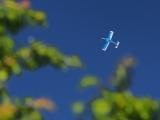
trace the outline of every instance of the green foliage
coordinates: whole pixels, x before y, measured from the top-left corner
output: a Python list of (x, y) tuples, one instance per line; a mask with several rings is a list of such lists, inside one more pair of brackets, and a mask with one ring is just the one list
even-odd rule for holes
[(96, 86), (98, 83), (98, 78), (95, 77), (95, 76), (87, 75), (89, 76), (85, 76), (85, 77), (81, 79), (80, 83), (80, 87), (84, 88), (93, 87), (91, 86)]
[[(101, 91), (101, 95), (93, 100), (90, 104), (91, 110), (93, 114), (94, 119), (97, 120), (109, 119), (110, 120), (129, 120), (127, 119), (134, 120), (153, 120), (155, 113), (159, 110), (159, 106), (158, 102), (155, 101), (146, 97), (139, 98), (134, 96), (129, 92), (119, 92), (121, 93), (116, 92), (112, 92), (104, 89), (104, 90)], [(158, 118), (156, 118), (156, 120), (160, 119)]]
[(135, 64), (135, 60), (131, 57), (126, 57), (128, 58), (123, 58), (117, 66), (115, 71), (113, 75), (111, 80), (112, 82), (113, 87), (118, 91), (122, 91), (126, 90), (130, 87), (133, 76), (133, 71), (134, 73), (133, 69)]
[(40, 11), (35, 11), (30, 9), (26, 9), (22, 7), (20, 3), (16, 2), (13, 0), (4, 0), (0, 5), (0, 28), (2, 33), (7, 32), (16, 33), (25, 27), (27, 27), (29, 25), (33, 26), (38, 25), (46, 25), (46, 17), (45, 13), (44, 13)]
[(74, 55), (68, 56), (62, 53), (55, 47), (50, 45), (46, 45), (38, 40), (34, 40), (30, 42), (28, 46), (24, 46), (20, 48), (17, 47), (15, 41), (12, 37), (12, 34), (16, 35), (25, 28), (29, 26), (35, 27), (38, 25), (44, 27), (47, 25), (45, 12), (40, 11), (36, 11), (30, 8), (27, 8), (24, 2), (17, 2), (17, 0), (2, 0), (0, 4), (0, 120), (42, 120), (43, 118), (39, 110), (55, 110), (55, 104), (49, 100), (44, 98), (36, 99), (32, 99), (31, 97), (27, 97), (23, 99), (14, 98), (7, 92), (7, 88), (5, 86), (6, 82), (11, 78), (13, 74), (18, 75), (22, 74), (24, 69), (27, 70), (33, 70), (50, 65), (57, 69), (61, 70), (65, 68), (81, 68), (82, 64), (78, 56)]
[[(22, 48), (18, 50), (16, 56), (22, 65), (27, 69), (36, 69), (40, 67), (45, 66), (49, 64), (53, 66), (54, 67), (59, 68), (76, 67), (81, 67), (82, 65), (82, 64), (78, 57), (74, 55), (75, 56), (65, 56), (64, 54), (60, 53), (58, 49), (54, 47), (45, 45), (41, 42), (37, 41), (32, 41), (29, 46), (30, 47), (24, 48)], [(69, 60), (67, 59), (70, 59), (70, 63), (66, 62)], [(76, 61), (74, 62), (71, 61)]]
[(72, 107), (72, 109), (74, 113), (79, 115), (80, 114), (83, 112), (84, 112), (85, 106), (83, 102), (79, 101), (78, 101), (74, 103)]
[(93, 114), (97, 117), (105, 116), (107, 114), (111, 111), (110, 108), (111, 110), (110, 103), (106, 102), (106, 100), (102, 98), (98, 98), (92, 102), (91, 103), (91, 107)]
[(80, 61), (78, 56), (74, 55), (70, 56), (67, 56), (63, 54), (56, 48), (52, 46), (46, 45), (43, 43), (35, 40), (31, 42), (30, 43), (28, 47), (24, 46), (19, 49), (15, 49), (15, 45), (14, 41), (8, 34), (8, 32), (12, 33), (16, 33), (20, 30), (24, 28), (24, 26), (33, 25), (42, 25), (47, 22), (46, 21), (46, 17), (44, 13), (39, 11), (35, 11), (30, 9), (25, 9), (22, 7), (20, 7), (20, 3), (18, 3), (13, 0), (5, 0), (0, 5), (0, 24), (1, 28), (6, 30), (5, 31), (4, 33), (3, 29), (0, 35), (0, 80), (3, 81), (9, 79), (12, 74), (14, 74), (19, 75), (22, 71), (24, 69), (30, 70), (34, 70), (47, 65), (51, 65), (56, 68), (63, 69), (61, 68), (76, 67), (81, 67), (82, 65), (81, 61)]
[[(78, 103), (77, 104), (75, 108), (74, 106), (73, 112), (76, 113), (80, 113), (76, 115), (82, 120), (87, 120), (89, 113), (92, 120), (160, 120), (160, 106), (159, 102), (148, 97), (138, 97), (134, 96), (131, 92), (128, 91), (131, 84), (131, 82), (133, 75), (133, 68), (135, 64), (135, 60), (131, 57), (124, 57), (119, 63), (116, 68), (114, 73), (111, 78), (111, 83), (112, 87), (107, 87), (103, 85), (99, 86), (98, 84), (97, 88), (98, 87), (97, 95), (94, 95), (94, 98), (92, 98), (88, 101), (83, 103), (84, 104)], [(85, 87), (91, 84), (92, 86), (92, 82), (97, 79), (93, 77), (86, 78), (86, 77), (81, 80), (80, 86), (81, 85)], [(89, 112), (86, 116), (86, 112), (89, 108)], [(82, 106), (83, 110), (82, 112), (81, 108)], [(87, 80), (90, 79), (92, 80)]]

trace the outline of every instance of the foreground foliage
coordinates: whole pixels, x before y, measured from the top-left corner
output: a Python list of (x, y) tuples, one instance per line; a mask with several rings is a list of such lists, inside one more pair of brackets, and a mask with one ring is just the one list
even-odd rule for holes
[(122, 59), (118, 65), (117, 66), (114, 73), (110, 80), (111, 85), (109, 86), (101, 85), (101, 84), (98, 79), (92, 76), (88, 77), (88, 76), (82, 79), (80, 85), (82, 89), (93, 87), (93, 84), (97, 89), (97, 91), (93, 93), (95, 95), (90, 100), (85, 102), (83, 101), (74, 102), (73, 109), (74, 112), (80, 120), (86, 120), (90, 119), (95, 120), (160, 120), (160, 106), (159, 102), (148, 97), (137, 97), (133, 95), (129, 89), (132, 81), (133, 75), (133, 69), (135, 64), (135, 60), (131, 57), (127, 57), (123, 59)]
[(53, 46), (49, 45), (45, 45), (45, 44), (35, 39), (31, 40), (28, 45), (24, 46), (18, 46), (15, 41), (14, 36), (20, 33), (24, 29), (29, 26), (34, 27), (38, 26), (47, 27), (46, 14), (41, 11), (36, 11), (31, 8), (29, 0), (20, 1), (14, 0), (3, 0), (0, 4), (0, 120), (40, 120), (43, 118), (39, 110), (43, 109), (48, 110), (52, 110), (55, 108), (55, 104), (51, 100), (41, 97), (37, 99), (34, 99), (30, 97), (23, 98), (22, 100), (18, 98), (13, 98), (8, 92), (5, 86), (6, 82), (11, 79), (13, 75), (18, 75), (23, 74), (23, 70), (35, 70), (45, 66), (50, 65), (58, 69), (64, 69), (72, 67), (78, 68), (82, 66), (78, 56), (74, 55), (68, 56), (61, 53), (58, 49)]

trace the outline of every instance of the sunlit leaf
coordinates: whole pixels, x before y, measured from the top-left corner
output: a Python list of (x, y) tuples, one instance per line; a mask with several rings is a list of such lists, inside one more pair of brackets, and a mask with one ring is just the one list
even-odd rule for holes
[(8, 79), (9, 75), (7, 70), (6, 69), (2, 69), (1, 71), (0, 69), (0, 81), (4, 81)]
[(83, 88), (91, 87), (97, 85), (98, 83), (98, 79), (96, 77), (92, 76), (86, 76), (83, 78), (82, 79), (80, 82), (80, 86)]
[(100, 98), (95, 100), (91, 103), (92, 112), (93, 112), (95, 116), (101, 116), (102, 114), (102, 116), (107, 114), (107, 113), (111, 112), (111, 108), (112, 110), (111, 105), (111, 104), (104, 100), (105, 99)]
[(82, 114), (80, 113), (84, 112), (85, 107), (84, 103), (79, 101), (80, 102), (76, 102), (72, 105), (72, 109), (75, 114)]

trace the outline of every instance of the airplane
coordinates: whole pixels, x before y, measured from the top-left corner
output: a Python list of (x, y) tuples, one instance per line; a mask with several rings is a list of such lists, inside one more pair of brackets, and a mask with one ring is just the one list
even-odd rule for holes
[(106, 41), (105, 42), (103, 49), (102, 47), (103, 52), (104, 51), (106, 51), (110, 43), (114, 44), (116, 49), (117, 47), (118, 49), (118, 47), (120, 43), (119, 41), (115, 42), (112, 40), (113, 34), (114, 36), (114, 31), (109, 31), (109, 34), (107, 38), (101, 38)]

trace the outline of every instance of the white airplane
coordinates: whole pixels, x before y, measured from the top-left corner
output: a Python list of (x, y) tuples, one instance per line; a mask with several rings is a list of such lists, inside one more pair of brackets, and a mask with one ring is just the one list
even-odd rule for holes
[(118, 47), (120, 43), (119, 41), (115, 42), (112, 40), (112, 38), (114, 34), (114, 32), (112, 31), (110, 31), (108, 37), (106, 38), (101, 38), (106, 41), (105, 42), (103, 49), (102, 47), (103, 52), (104, 51), (106, 51), (110, 43), (114, 44), (116, 49), (117, 47), (118, 49)]

